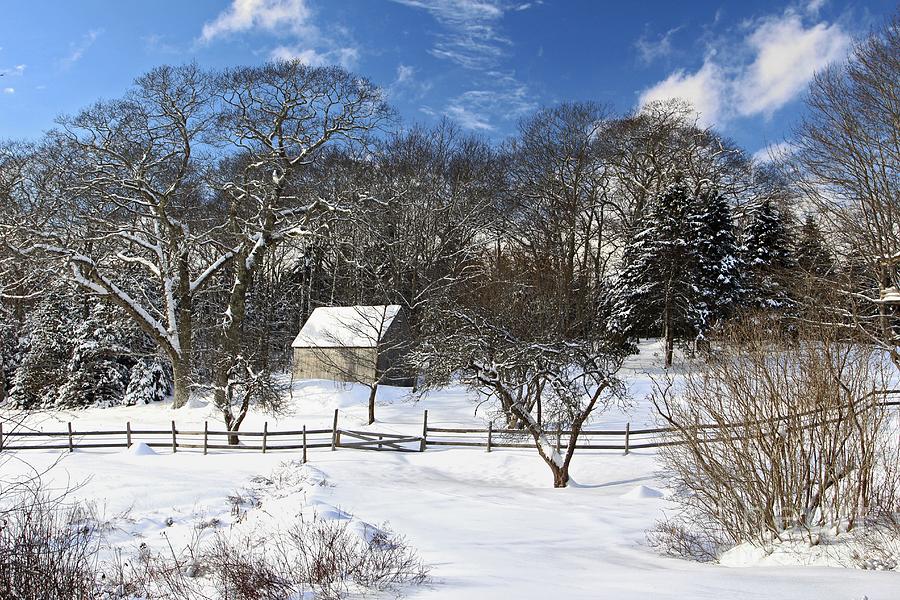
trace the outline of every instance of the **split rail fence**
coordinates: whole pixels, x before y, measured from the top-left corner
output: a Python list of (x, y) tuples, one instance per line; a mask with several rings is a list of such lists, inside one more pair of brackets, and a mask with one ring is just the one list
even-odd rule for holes
[[(339, 411), (335, 410), (332, 428), (326, 429), (300, 429), (281, 431), (270, 431), (266, 422), (261, 431), (229, 431), (209, 428), (208, 423), (204, 423), (203, 429), (180, 429), (173, 420), (167, 429), (134, 429), (129, 421), (121, 430), (76, 430), (70, 421), (65, 431), (32, 431), (20, 426), (6, 433), (0, 420), (0, 451), (58, 450), (130, 448), (133, 444), (143, 443), (152, 448), (171, 449), (173, 453), (186, 450), (215, 451), (245, 450), (266, 452), (279, 451), (300, 451), (304, 462), (310, 449), (346, 449), (410, 452), (424, 452), (428, 446), (485, 447), (487, 452), (502, 448), (534, 448), (535, 444), (529, 433), (523, 429), (494, 428), (492, 424), (485, 428), (431, 427), (428, 422), (428, 411), (424, 410), (421, 435), (343, 429), (339, 427)], [(672, 435), (680, 431), (673, 427), (639, 428), (633, 430), (628, 422), (624, 429), (582, 429), (576, 441), (577, 449), (622, 451), (626, 454), (633, 450), (657, 448), (682, 443)], [(759, 425), (759, 422), (693, 425), (693, 429), (711, 443), (726, 432)], [(566, 449), (571, 430), (547, 431), (547, 435), (561, 449)], [(821, 415), (814, 411), (784, 418), (790, 420), (804, 415), (812, 419), (802, 427), (813, 427)], [(882, 396), (900, 394), (900, 390), (890, 390), (872, 394)], [(900, 401), (874, 403), (880, 406), (900, 406)], [(238, 444), (229, 443), (235, 436), (246, 440)]]

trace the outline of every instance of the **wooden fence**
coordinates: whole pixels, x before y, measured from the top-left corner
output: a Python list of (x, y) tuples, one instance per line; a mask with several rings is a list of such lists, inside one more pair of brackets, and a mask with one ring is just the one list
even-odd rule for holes
[[(168, 448), (175, 454), (181, 450), (223, 451), (246, 450), (266, 452), (277, 451), (300, 451), (305, 463), (308, 450), (327, 448), (333, 451), (339, 448), (410, 452), (424, 452), (428, 446), (484, 447), (488, 453), (497, 448), (534, 448), (534, 441), (526, 429), (482, 428), (433, 427), (428, 424), (428, 411), (424, 410), (421, 436), (343, 429), (338, 426), (339, 412), (335, 409), (332, 427), (328, 429), (300, 429), (271, 432), (265, 422), (262, 431), (241, 431), (211, 430), (205, 421), (203, 429), (180, 429), (173, 420), (167, 429), (134, 429), (129, 421), (121, 430), (93, 430), (77, 431), (69, 421), (66, 431), (32, 431), (20, 426), (6, 433), (0, 420), (0, 451), (102, 449), (129, 448), (136, 443), (143, 443), (152, 448)], [(628, 422), (623, 429), (581, 429), (575, 448), (589, 450), (610, 450), (628, 453), (633, 450), (657, 448), (682, 443), (671, 436), (679, 430), (672, 427), (633, 429)], [(760, 425), (759, 421), (738, 423), (696, 425), (691, 428), (709, 436), (707, 441), (714, 441), (727, 430)], [(547, 436), (562, 449), (567, 448), (571, 430), (547, 431)], [(255, 443), (231, 444), (233, 436), (252, 439)], [(900, 401), (875, 403), (880, 406), (900, 406)], [(878, 392), (878, 395), (900, 394), (900, 390)], [(819, 416), (815, 411), (783, 418), (786, 419), (804, 415)]]

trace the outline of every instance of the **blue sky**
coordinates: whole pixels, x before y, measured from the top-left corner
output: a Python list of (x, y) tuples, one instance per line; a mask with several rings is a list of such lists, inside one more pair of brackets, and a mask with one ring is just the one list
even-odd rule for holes
[(122, 93), (136, 76), (158, 64), (194, 61), (210, 67), (260, 63), (272, 58), (298, 57), (312, 64), (338, 63), (383, 85), (406, 124), (432, 122), (445, 114), (469, 129), (498, 140), (514, 132), (517, 120), (541, 106), (568, 100), (594, 100), (609, 104), (618, 112), (631, 111), (645, 101), (674, 96), (688, 97), (699, 110), (701, 121), (715, 126), (752, 152), (784, 141), (803, 108), (799, 100), (813, 71), (846, 54), (851, 38), (870, 29), (897, 8), (895, 2), (884, 0), (849, 2), (810, 0), (796, 3), (620, 0), (616, 2), (580, 0), (119, 0), (0, 0), (0, 138), (32, 138), (51, 126), (55, 116)]

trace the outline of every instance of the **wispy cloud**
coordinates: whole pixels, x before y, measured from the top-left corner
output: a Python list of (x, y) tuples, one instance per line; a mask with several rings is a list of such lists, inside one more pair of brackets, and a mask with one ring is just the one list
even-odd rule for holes
[(510, 10), (530, 8), (530, 4), (511, 4), (497, 0), (393, 0), (401, 4), (426, 11), (445, 29), (436, 35), (436, 41), (430, 52), (433, 56), (451, 61), (467, 69), (484, 69), (495, 68), (508, 53), (512, 42), (498, 31), (498, 25), (505, 13)]
[[(472, 82), (469, 89), (454, 96), (439, 111), (427, 105), (421, 108), (422, 112), (434, 116), (442, 114), (453, 119), (466, 129), (484, 132), (497, 132), (501, 123), (517, 119), (537, 106), (527, 85), (517, 79), (512, 69), (504, 65), (514, 51), (514, 43), (502, 33), (501, 24), (506, 13), (531, 9), (542, 2), (511, 2), (507, 0), (392, 0), (400, 4), (427, 12), (441, 28), (435, 35), (435, 41), (428, 51), (432, 56), (449, 62), (475, 74), (466, 75), (466, 79)], [(398, 82), (402, 77), (398, 71)]]
[(323, 66), (333, 64), (338, 64), (346, 68), (353, 68), (359, 59), (359, 51), (353, 47), (341, 47), (321, 52), (315, 49), (300, 45), (292, 46), (283, 45), (275, 48), (270, 52), (270, 58), (277, 60), (298, 60), (311, 66)]
[(667, 32), (660, 36), (652, 37), (647, 31), (635, 42), (635, 46), (638, 51), (639, 58), (645, 64), (651, 64), (657, 60), (671, 56), (673, 52), (673, 36), (683, 27), (679, 26), (668, 30)]
[(409, 100), (420, 100), (432, 89), (433, 85), (431, 81), (422, 79), (415, 67), (405, 64), (399, 64), (396, 69), (396, 74), (394, 80), (387, 86), (386, 91), (388, 98), (392, 99), (405, 98)]
[(753, 159), (758, 162), (764, 164), (780, 160), (788, 157), (796, 151), (796, 147), (792, 144), (788, 142), (780, 142), (765, 146), (752, 155)]
[(153, 33), (141, 38), (147, 51), (164, 54), (179, 54), (185, 51), (180, 45), (170, 42), (166, 35)]
[(539, 107), (526, 86), (512, 76), (493, 72), (493, 84), (489, 87), (467, 91), (451, 99), (444, 110), (444, 114), (453, 119), (466, 129), (488, 132), (498, 131), (500, 124), (515, 121)]
[(844, 57), (850, 46), (851, 38), (839, 23), (816, 22), (807, 24), (806, 19), (793, 8), (780, 14), (767, 16), (747, 23), (742, 36), (734, 46), (709, 48), (700, 68), (695, 71), (678, 70), (641, 93), (639, 104), (672, 97), (681, 97), (693, 103), (702, 122), (706, 124), (723, 123), (735, 117), (763, 116), (767, 118), (800, 95), (817, 70)]
[(11, 87), (6, 87), (2, 89), (2, 92), (7, 95), (11, 95), (15, 93), (15, 88)]
[(20, 64), (10, 68), (4, 68), (0, 69), (0, 76), (23, 76), (26, 68), (26, 64)]
[(91, 30), (84, 34), (78, 42), (71, 44), (71, 50), (69, 54), (60, 61), (60, 65), (64, 68), (69, 68), (82, 59), (82, 58), (87, 51), (103, 33), (104, 29)]

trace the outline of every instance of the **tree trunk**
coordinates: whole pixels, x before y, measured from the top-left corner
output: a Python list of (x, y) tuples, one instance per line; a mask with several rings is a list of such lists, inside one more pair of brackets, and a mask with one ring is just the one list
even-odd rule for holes
[(190, 396), (190, 389), (192, 365), (192, 335), (193, 331), (192, 316), (192, 294), (190, 290), (190, 276), (188, 256), (183, 253), (179, 260), (178, 271), (179, 275), (178, 279), (177, 332), (179, 348), (179, 356), (170, 358), (172, 362), (174, 385), (174, 395), (173, 408), (179, 408), (187, 404)]
[(170, 357), (172, 362), (174, 391), (173, 408), (179, 408), (187, 404), (190, 394), (190, 366), (189, 361), (182, 360), (182, 357)]
[(370, 425), (375, 422), (375, 401), (377, 392), (378, 384), (376, 383), (371, 386), (368, 401), (368, 424)]
[(230, 445), (238, 445), (240, 442), (237, 432), (242, 419), (238, 420), (233, 417), (230, 412), (224, 414), (224, 420), (226, 425), (226, 429), (229, 433), (227, 439), (227, 443)]
[(234, 281), (229, 297), (227, 315), (222, 325), (218, 351), (219, 357), (216, 363), (214, 398), (214, 405), (224, 412), (229, 409), (226, 390), (241, 351), (241, 340), (246, 310), (246, 297), (252, 278), (252, 272), (246, 268), (247, 254), (241, 251), (234, 259)]
[(2, 355), (0, 355), (0, 405), (2, 405), (5, 400), (6, 396), (6, 390), (7, 386), (5, 373), (4, 360)]
[(551, 467), (553, 474), (554, 488), (563, 488), (567, 487), (569, 480), (569, 474), (568, 465), (561, 467), (551, 463)]
[(664, 355), (665, 353), (664, 366), (667, 368), (672, 366), (673, 359), (674, 337), (672, 318), (671, 297), (667, 290), (663, 317), (664, 323)]

